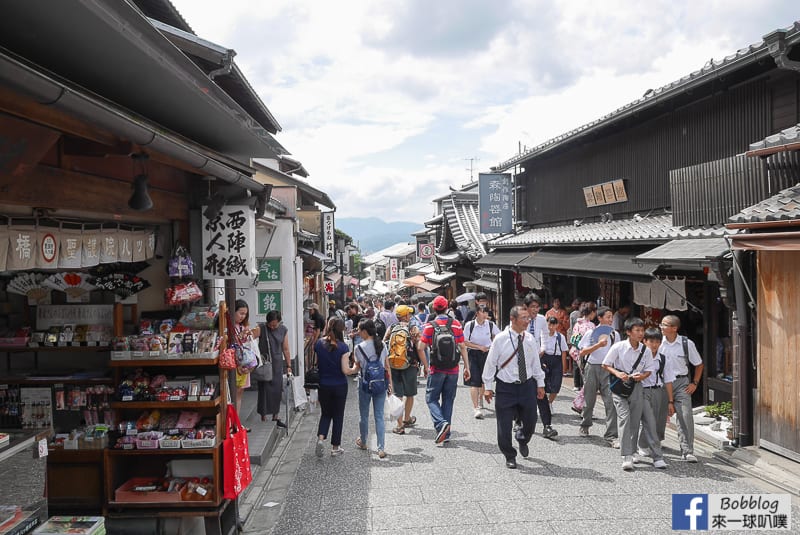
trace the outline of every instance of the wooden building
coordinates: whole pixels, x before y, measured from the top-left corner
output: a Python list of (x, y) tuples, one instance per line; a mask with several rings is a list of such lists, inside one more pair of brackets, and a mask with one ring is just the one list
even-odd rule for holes
[(641, 98), (590, 123), (512, 157), (491, 170), (514, 173), (517, 232), (490, 241), (491, 251), (476, 264), (501, 269), (501, 306), (506, 309), (530, 289), (543, 288), (564, 302), (579, 297), (616, 307), (630, 301), (650, 325), (656, 325), (663, 314), (677, 312), (683, 323), (682, 333), (693, 339), (703, 354), (705, 365), (703, 383), (696, 396), (695, 403), (734, 400), (737, 439), (745, 445), (752, 441), (752, 394), (746, 387), (750, 380), (750, 341), (734, 345), (732, 257), (724, 237), (728, 217), (798, 182), (789, 175), (770, 174), (762, 162), (741, 156), (752, 140), (763, 138), (800, 121), (800, 22), (769, 34), (764, 39), (721, 60), (709, 62), (679, 80), (654, 90), (648, 89)]

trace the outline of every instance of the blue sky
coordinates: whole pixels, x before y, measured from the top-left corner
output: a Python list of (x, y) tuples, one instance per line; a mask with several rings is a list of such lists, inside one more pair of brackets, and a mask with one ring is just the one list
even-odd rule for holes
[(469, 181), (469, 158), (476, 158), (475, 171), (483, 171), (515, 155), (520, 145), (531, 147), (606, 114), (642, 96), (648, 89), (660, 87), (750, 44), (760, 42), (762, 35), (800, 19), (797, 0), (708, 0), (590, 1), (498, 0), (391, 0), (322, 2), (307, 0), (227, 0), (172, 0), (199, 36), (237, 51), (236, 61), (284, 129), (276, 138), (310, 171), (309, 182), (328, 193), (337, 205), (337, 217), (374, 216), (389, 221), (423, 221), (433, 214), (431, 199)]

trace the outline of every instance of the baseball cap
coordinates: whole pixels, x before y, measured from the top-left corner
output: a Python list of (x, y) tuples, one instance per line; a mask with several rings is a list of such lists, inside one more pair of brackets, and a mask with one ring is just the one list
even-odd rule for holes
[(432, 308), (436, 311), (442, 311), (447, 309), (449, 305), (447, 299), (443, 296), (437, 296), (432, 302)]
[(333, 305), (332, 306), (336, 305), (336, 301), (334, 300), (329, 300), (329, 305)]
[(414, 310), (412, 307), (405, 305), (401, 305), (396, 308), (395, 314), (399, 317), (403, 316), (407, 316), (413, 314)]

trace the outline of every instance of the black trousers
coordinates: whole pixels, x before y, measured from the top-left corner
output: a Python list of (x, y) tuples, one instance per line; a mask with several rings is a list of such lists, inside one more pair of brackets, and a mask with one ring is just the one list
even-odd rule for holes
[[(538, 410), (539, 416), (541, 420), (543, 426), (550, 426), (552, 421), (552, 414), (548, 396), (546, 395), (541, 399), (536, 398), (536, 391), (535, 389), (538, 387), (537, 381), (534, 378), (534, 396)], [(534, 429), (535, 427), (535, 421), (534, 423)]]
[(516, 458), (517, 451), (512, 444), (512, 425), (515, 418), (521, 420), (522, 428), (525, 439), (523, 443), (527, 444), (533, 433), (537, 419), (537, 395), (536, 382), (533, 378), (521, 384), (506, 383), (497, 379), (495, 387), (495, 404), (497, 428), (497, 438), (499, 448), (507, 460), (512, 460)]
[(318, 434), (326, 438), (332, 422), (331, 446), (337, 446), (341, 445), (341, 440), (348, 387), (346, 383), (345, 385), (327, 386), (320, 385), (318, 392), (318, 398), (321, 409), (321, 415), (318, 427)]

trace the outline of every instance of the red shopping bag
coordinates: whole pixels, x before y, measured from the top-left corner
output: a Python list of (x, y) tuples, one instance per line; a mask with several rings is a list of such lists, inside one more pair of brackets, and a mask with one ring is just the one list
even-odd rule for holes
[(226, 436), (223, 443), (223, 479), (224, 483), (223, 498), (228, 499), (235, 499), (252, 481), (247, 434), (246, 430), (241, 424), (238, 414), (233, 405), (227, 405)]

